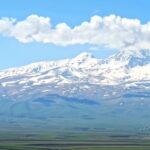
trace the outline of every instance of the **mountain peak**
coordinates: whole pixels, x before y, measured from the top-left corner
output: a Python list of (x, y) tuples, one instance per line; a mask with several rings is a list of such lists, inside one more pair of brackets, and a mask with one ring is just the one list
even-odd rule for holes
[(150, 61), (150, 50), (144, 49), (140, 49), (142, 50), (125, 50), (127, 51), (123, 50), (119, 51), (116, 55), (111, 56), (111, 58), (121, 62), (126, 62), (128, 66), (129, 67), (142, 66), (148, 64)]
[(88, 59), (95, 58), (92, 54), (87, 52), (84, 52), (80, 54), (73, 59), (80, 61), (84, 61)]
[(118, 57), (118, 59), (124, 59), (122, 60), (129, 59), (132, 57), (140, 58), (149, 57), (150, 55), (150, 50), (145, 49), (142, 49), (138, 50), (122, 50), (117, 53), (117, 55), (114, 55)]

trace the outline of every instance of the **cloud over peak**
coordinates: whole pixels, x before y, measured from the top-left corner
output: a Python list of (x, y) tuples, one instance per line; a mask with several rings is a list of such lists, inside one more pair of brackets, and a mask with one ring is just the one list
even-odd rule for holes
[(48, 43), (52, 44), (65, 46), (70, 45), (81, 44), (102, 45), (110, 48), (123, 49), (150, 49), (150, 21), (146, 24), (142, 24), (138, 19), (132, 19), (122, 18), (118, 16), (112, 15), (104, 17), (99, 16), (95, 16), (91, 17), (90, 21), (83, 22), (79, 25), (72, 28), (65, 23), (60, 23), (53, 27), (52, 26), (51, 20), (49, 17), (45, 17), (34, 15), (30, 15), (25, 20), (21, 21), (17, 21), (16, 19), (8, 18), (4, 18), (0, 19), (0, 35), (6, 36), (13, 37), (19, 41), (24, 43), (35, 42), (39, 42)]

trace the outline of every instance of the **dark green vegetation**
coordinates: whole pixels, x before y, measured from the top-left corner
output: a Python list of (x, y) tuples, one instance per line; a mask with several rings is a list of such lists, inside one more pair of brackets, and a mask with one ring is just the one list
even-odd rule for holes
[(46, 128), (40, 130), (37, 128), (28, 128), (18, 127), (18, 128), (7, 125), (6, 126), (2, 126), (0, 130), (0, 150), (149, 150), (150, 148), (150, 135), (148, 134), (141, 133), (125, 132), (114, 131), (113, 129), (104, 129), (98, 128), (92, 131), (93, 130), (88, 130), (88, 128), (80, 128), (74, 129), (74, 131), (69, 130), (63, 131), (56, 131)]

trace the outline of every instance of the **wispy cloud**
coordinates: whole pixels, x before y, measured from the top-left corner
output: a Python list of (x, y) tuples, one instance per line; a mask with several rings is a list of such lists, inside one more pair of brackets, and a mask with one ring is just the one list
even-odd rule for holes
[(99, 9), (95, 9), (92, 14), (95, 14), (93, 15), (100, 13), (100, 10)]
[(104, 17), (98, 16), (94, 16), (88, 21), (83, 22), (79, 25), (72, 28), (65, 23), (60, 23), (53, 27), (52, 26), (51, 19), (48, 17), (43, 17), (35, 15), (30, 15), (25, 20), (21, 21), (17, 21), (14, 19), (8, 18), (4, 18), (0, 19), (0, 34), (4, 36), (14, 37), (19, 41), (24, 43), (35, 42), (39, 42), (48, 43), (65, 46), (67, 45), (82, 44), (88, 44), (101, 46), (105, 46), (110, 48), (123, 49), (139, 49), (143, 48), (146, 49), (150, 49), (150, 21), (146, 24), (142, 24), (138, 19), (132, 19), (122, 18), (118, 16), (112, 15)]
[(101, 49), (99, 46), (91, 46), (89, 49), (89, 51), (97, 51)]

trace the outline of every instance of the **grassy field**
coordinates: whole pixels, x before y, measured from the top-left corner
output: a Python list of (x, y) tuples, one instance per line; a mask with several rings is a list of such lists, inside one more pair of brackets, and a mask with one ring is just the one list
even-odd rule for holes
[(98, 143), (92, 142), (89, 143), (88, 141), (81, 142), (73, 142), (59, 141), (56, 142), (52, 141), (19, 141), (21, 142), (15, 141), (10, 141), (4, 142), (4, 141), (0, 143), (0, 149), (3, 150), (149, 150), (150, 148), (150, 146), (142, 145), (139, 146), (127, 144), (109, 144), (109, 146), (108, 147), (107, 143), (102, 143), (96, 142)]
[(13, 129), (6, 130), (8, 129), (2, 130), (1, 128), (0, 135), (0, 150), (150, 150), (150, 137), (147, 135), (140, 135), (134, 134), (136, 135), (120, 134), (114, 135), (114, 133), (108, 132), (110, 133), (106, 133), (86, 132), (73, 132), (67, 131), (63, 132), (53, 131), (53, 132), (46, 130), (41, 131), (35, 130), (11, 130)]

